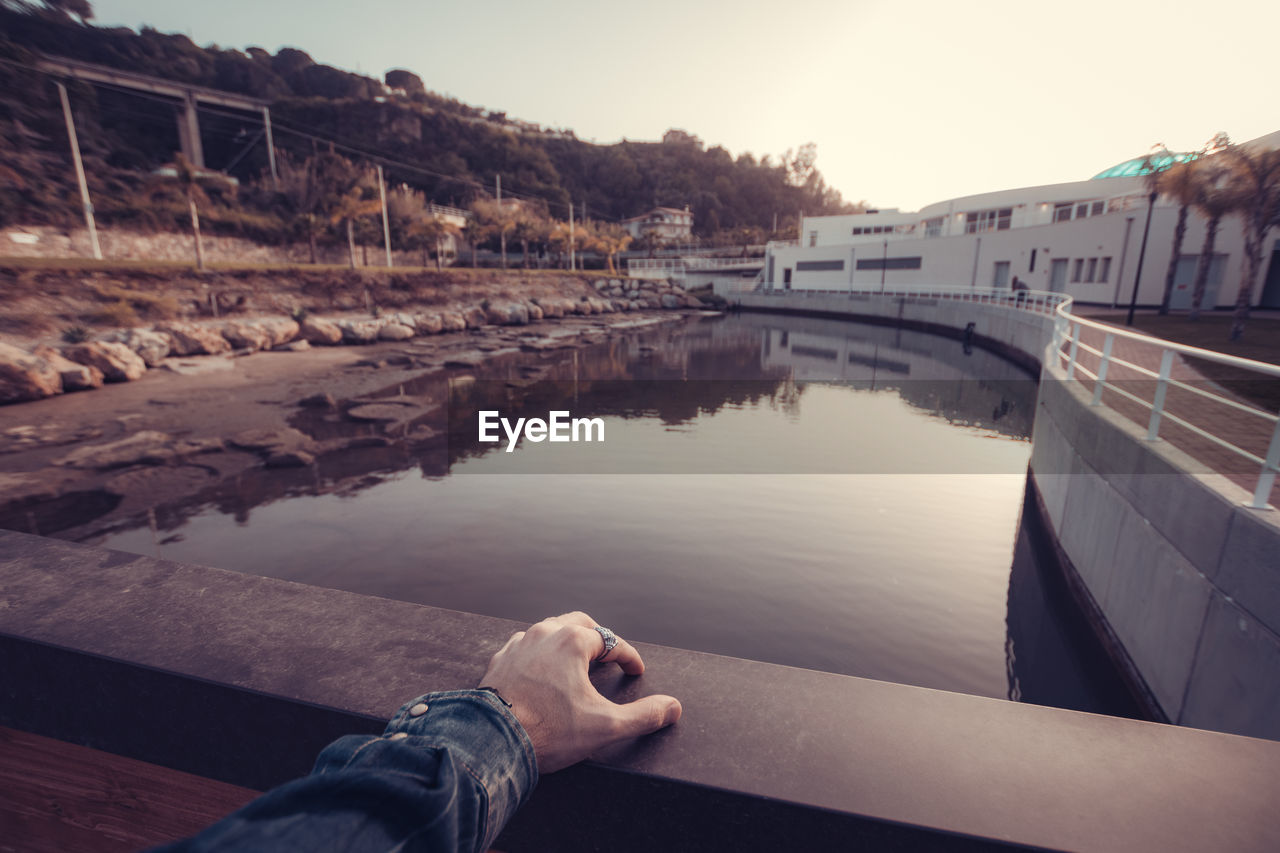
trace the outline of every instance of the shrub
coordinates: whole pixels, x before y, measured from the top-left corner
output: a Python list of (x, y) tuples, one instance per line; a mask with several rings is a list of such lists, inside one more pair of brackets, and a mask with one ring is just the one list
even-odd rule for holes
[(61, 334), (61, 338), (64, 343), (71, 344), (77, 344), (86, 342), (90, 336), (89, 330), (84, 325), (74, 325), (63, 330)]
[(119, 327), (130, 327), (139, 325), (140, 320), (137, 314), (129, 303), (122, 299), (103, 308), (91, 316), (92, 321), (101, 325), (109, 325)]

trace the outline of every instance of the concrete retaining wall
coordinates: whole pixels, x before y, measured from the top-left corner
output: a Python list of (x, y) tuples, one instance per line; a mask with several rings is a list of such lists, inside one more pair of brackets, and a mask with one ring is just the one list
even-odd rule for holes
[[(1164, 442), (1146, 442), (1144, 430), (1106, 408), (1089, 406), (1090, 395), (1054, 364), (1042, 370), (1033, 437), (1031, 472), (1071, 582), (1120, 662), (1159, 715), (1178, 724), (1280, 740), (1280, 511), (1248, 509), (1249, 494), (1224, 476), (1201, 472), (1206, 467)], [(841, 316), (864, 321), (897, 323), (955, 336), (973, 322), (972, 340), (1018, 360), (1041, 363), (1052, 332), (1051, 317), (995, 304), (915, 298), (790, 293), (786, 295), (743, 294), (737, 299), (744, 309)]]

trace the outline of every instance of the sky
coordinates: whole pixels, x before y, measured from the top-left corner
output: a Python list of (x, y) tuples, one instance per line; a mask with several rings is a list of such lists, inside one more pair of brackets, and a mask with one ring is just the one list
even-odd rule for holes
[(623, 139), (657, 141), (668, 128), (681, 128), (733, 153), (774, 154), (816, 142), (818, 170), (847, 200), (906, 211), (971, 193), (1081, 180), (1162, 143), (1174, 150), (1194, 150), (1219, 130), (1242, 142), (1280, 129), (1280, 110), (1275, 109), (1275, 34), (1280, 31), (1280, 3), (1254, 0), (1205, 3), (1078, 0), (1056, 4), (1033, 0), (894, 0), (652, 0), (624, 3), (607, 0), (360, 0), (254, 0), (94, 0), (95, 23), (185, 33), (200, 45), (305, 49), (316, 61), (378, 77), (392, 67), (417, 72), (429, 90), (605, 145)]

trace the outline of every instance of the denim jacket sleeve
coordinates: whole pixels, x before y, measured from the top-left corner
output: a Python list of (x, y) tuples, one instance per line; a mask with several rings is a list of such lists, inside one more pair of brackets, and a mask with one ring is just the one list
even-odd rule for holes
[(310, 775), (270, 791), (194, 837), (160, 849), (167, 851), (278, 851), (282, 850), (405, 851), (487, 851), (504, 825), (530, 795), (539, 777), (532, 744), (520, 723), (492, 691), (466, 690), (431, 693), (407, 702), (390, 721), (382, 736), (345, 736), (322, 750)]

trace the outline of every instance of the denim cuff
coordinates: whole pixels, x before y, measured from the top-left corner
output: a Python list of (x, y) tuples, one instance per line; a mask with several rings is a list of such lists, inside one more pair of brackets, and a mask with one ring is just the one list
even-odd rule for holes
[(406, 702), (391, 719), (384, 733), (385, 738), (404, 732), (414, 739), (416, 745), (445, 748), (487, 794), (488, 802), (483, 850), (489, 849), (500, 831), (532, 793), (539, 777), (533, 745), (521, 723), (492, 691), (471, 689), (429, 693)]

